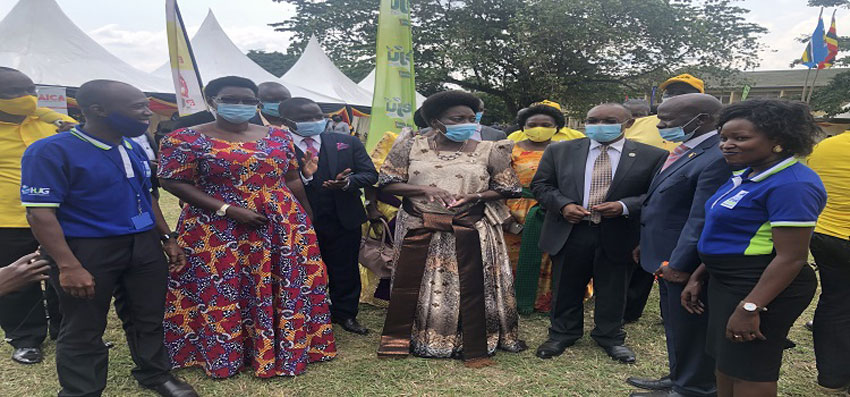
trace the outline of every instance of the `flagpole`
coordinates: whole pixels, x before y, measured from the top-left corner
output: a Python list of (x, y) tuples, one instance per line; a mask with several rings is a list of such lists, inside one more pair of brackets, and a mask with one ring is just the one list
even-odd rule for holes
[(808, 95), (805, 101), (808, 104), (811, 99), (815, 83), (819, 74), (820, 69), (818, 68), (815, 75), (810, 88), (809, 91)]
[(810, 74), (811, 70), (811, 67), (809, 67), (806, 75), (806, 79), (804, 84), (802, 92), (801, 101), (805, 101), (806, 99), (806, 91), (808, 84)]
[[(806, 92), (807, 87), (809, 90), (809, 97), (813, 88), (814, 81), (812, 82), (812, 86), (809, 86), (808, 81), (812, 66), (810, 66), (807, 72), (806, 79), (803, 89), (801, 100), (808, 103)], [(810, 62), (814, 62), (814, 44), (812, 39), (810, 37), (809, 44), (809, 51)], [(822, 14), (824, 9), (822, 6), (819, 13), (818, 21), (822, 19)], [(817, 71), (816, 76), (817, 78)]]

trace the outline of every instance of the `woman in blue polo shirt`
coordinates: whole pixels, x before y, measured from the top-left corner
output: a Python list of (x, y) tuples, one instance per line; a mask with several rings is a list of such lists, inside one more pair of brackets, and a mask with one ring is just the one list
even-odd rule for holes
[(776, 395), (776, 391), (784, 341), (792, 324), (809, 304), (815, 292), (817, 279), (807, 263), (808, 247), (813, 228), (826, 200), (826, 192), (817, 174), (795, 159), (810, 153), (820, 130), (813, 120), (808, 107), (804, 103), (773, 100), (751, 100), (728, 106), (720, 115), (721, 149), (728, 163), (741, 169), (706, 202), (706, 221), (698, 246), (704, 264), (693, 275), (682, 297), (682, 304), (692, 313), (702, 313), (703, 305), (694, 297), (708, 275), (709, 317), (707, 353), (716, 359), (717, 391), (719, 397)]

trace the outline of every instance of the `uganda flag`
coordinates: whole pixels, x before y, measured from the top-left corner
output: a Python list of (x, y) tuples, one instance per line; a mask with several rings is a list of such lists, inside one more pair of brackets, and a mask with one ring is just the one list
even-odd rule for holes
[(828, 50), (828, 54), (824, 60), (817, 65), (818, 69), (823, 69), (832, 67), (838, 52), (838, 38), (836, 28), (835, 15), (834, 11), (832, 18), (831, 26), (829, 30), (825, 35), (824, 40)]

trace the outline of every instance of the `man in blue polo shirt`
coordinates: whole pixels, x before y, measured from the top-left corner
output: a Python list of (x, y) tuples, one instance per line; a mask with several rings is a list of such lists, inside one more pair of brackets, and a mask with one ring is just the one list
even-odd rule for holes
[(197, 396), (192, 387), (169, 374), (169, 359), (164, 347), (162, 323), (169, 266), (176, 271), (185, 266), (185, 257), (163, 217), (156, 200), (151, 194), (151, 168), (144, 150), (128, 138), (143, 134), (152, 115), (145, 94), (130, 85), (109, 80), (95, 80), (81, 85), (76, 98), (86, 118), (84, 126), (40, 140), (29, 147), (22, 158), (21, 202), (27, 209), (27, 219), (44, 252), (51, 260), (51, 281), (58, 291), (63, 318), (57, 343), (56, 362), (61, 391), (58, 396), (100, 396), (106, 385), (108, 353), (101, 340), (106, 325), (111, 297), (116, 296), (116, 311), (124, 326), (131, 354), (136, 365), (132, 372), (139, 383), (163, 396)]

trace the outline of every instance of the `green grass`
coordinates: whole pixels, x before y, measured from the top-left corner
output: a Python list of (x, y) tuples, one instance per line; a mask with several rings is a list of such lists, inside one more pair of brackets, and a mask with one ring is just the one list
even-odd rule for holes
[[(178, 370), (177, 374), (195, 386), (202, 396), (512, 396), (627, 396), (632, 389), (623, 382), (627, 376), (663, 376), (667, 368), (666, 350), (657, 305), (658, 296), (654, 290), (644, 317), (638, 323), (627, 325), (628, 343), (638, 354), (638, 364), (628, 366), (614, 362), (586, 336), (561, 356), (551, 360), (542, 360), (534, 357), (534, 349), (545, 340), (548, 318), (541, 314), (522, 316), (520, 322), (520, 334), (528, 343), (531, 349), (519, 354), (498, 352), (494, 359), (496, 365), (481, 369), (469, 369), (457, 360), (424, 359), (412, 357), (400, 360), (380, 360), (375, 355), (385, 310), (362, 305), (359, 320), (373, 331), (368, 337), (356, 336), (337, 328), (338, 358), (330, 362), (309, 365), (306, 374), (293, 378), (258, 379), (247, 373), (225, 380), (209, 380), (200, 369)], [(47, 341), (44, 346), (45, 362), (31, 366), (18, 365), (5, 358), (11, 356), (12, 348), (6, 344), (0, 351), (0, 396), (54, 396), (59, 389), (54, 360), (55, 342)], [(803, 329), (803, 323), (813, 315), (814, 303), (792, 329), (790, 337), (798, 344), (797, 348), (786, 351), (779, 388), (781, 396), (827, 396), (818, 390), (811, 333)], [(108, 384), (104, 396), (151, 396), (155, 395), (139, 388), (129, 372), (133, 367), (119, 322), (113, 312), (104, 339), (117, 344), (110, 352)], [(178, 207), (173, 197), (163, 197), (162, 206), (173, 226)], [(592, 305), (588, 305), (586, 324), (588, 334), (592, 325)]]

